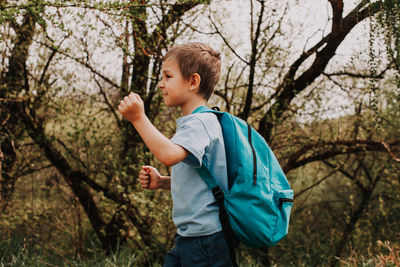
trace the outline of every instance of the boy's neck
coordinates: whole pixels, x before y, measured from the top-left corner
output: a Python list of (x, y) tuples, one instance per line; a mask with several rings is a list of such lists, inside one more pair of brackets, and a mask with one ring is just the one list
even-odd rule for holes
[(205, 106), (206, 104), (206, 100), (202, 98), (200, 99), (192, 99), (194, 100), (186, 103), (182, 106), (181, 107), (183, 115), (184, 116), (191, 114), (195, 109), (201, 106)]

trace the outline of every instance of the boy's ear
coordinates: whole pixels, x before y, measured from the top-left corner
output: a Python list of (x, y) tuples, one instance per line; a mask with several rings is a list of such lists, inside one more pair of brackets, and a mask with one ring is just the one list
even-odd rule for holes
[(200, 87), (201, 79), (200, 75), (197, 73), (193, 73), (190, 78), (190, 86), (189, 90), (192, 91), (197, 92)]

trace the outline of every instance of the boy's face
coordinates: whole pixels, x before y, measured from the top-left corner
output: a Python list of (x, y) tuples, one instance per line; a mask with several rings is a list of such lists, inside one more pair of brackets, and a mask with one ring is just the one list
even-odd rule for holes
[(190, 81), (185, 79), (184, 78), (176, 61), (172, 56), (163, 62), (162, 67), (162, 79), (159, 83), (159, 87), (162, 91), (165, 104), (169, 107), (178, 107), (176, 106), (182, 107), (186, 103), (188, 95), (188, 89), (190, 85)]

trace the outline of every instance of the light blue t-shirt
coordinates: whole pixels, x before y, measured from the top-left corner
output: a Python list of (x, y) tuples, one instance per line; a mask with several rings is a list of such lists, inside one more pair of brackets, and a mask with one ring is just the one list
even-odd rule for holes
[(223, 190), (227, 192), (227, 173), (225, 149), (223, 140), (222, 131), (218, 120), (215, 114), (209, 113), (196, 113), (182, 117), (177, 120), (177, 132), (170, 141), (185, 148), (190, 154), (185, 160), (177, 164), (172, 167), (171, 182), (171, 190), (173, 205), (172, 219), (178, 230), (178, 234), (184, 237), (209, 235), (221, 231), (222, 229), (219, 219), (219, 209), (211, 191), (203, 180), (198, 174), (195, 168), (201, 166), (203, 159)]

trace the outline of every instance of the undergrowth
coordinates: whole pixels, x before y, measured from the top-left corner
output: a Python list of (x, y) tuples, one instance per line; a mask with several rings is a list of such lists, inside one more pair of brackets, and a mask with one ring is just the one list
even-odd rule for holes
[[(107, 255), (99, 249), (91, 248), (87, 248), (85, 256), (79, 254), (67, 258), (65, 255), (58, 254), (57, 251), (42, 247), (32, 242), (27, 242), (26, 238), (19, 237), (8, 240), (0, 240), (0, 267), (21, 267), (25, 266), (34, 267), (54, 266), (61, 267), (127, 267), (142, 266), (146, 262), (146, 266), (161, 266), (161, 264), (152, 262), (140, 253), (134, 252), (130, 247), (118, 247), (116, 251)], [(338, 266), (347, 266), (351, 267), (355, 266), (370, 267), (395, 267), (400, 266), (400, 244), (387, 241), (378, 241), (377, 244), (381, 251), (377, 254), (368, 253), (367, 255), (359, 255), (355, 249), (351, 249), (351, 254), (346, 258), (339, 259)], [(241, 263), (240, 267), (257, 267), (261, 265), (255, 263), (248, 262), (245, 264)], [(301, 266), (309, 266), (309, 263), (305, 263)]]

